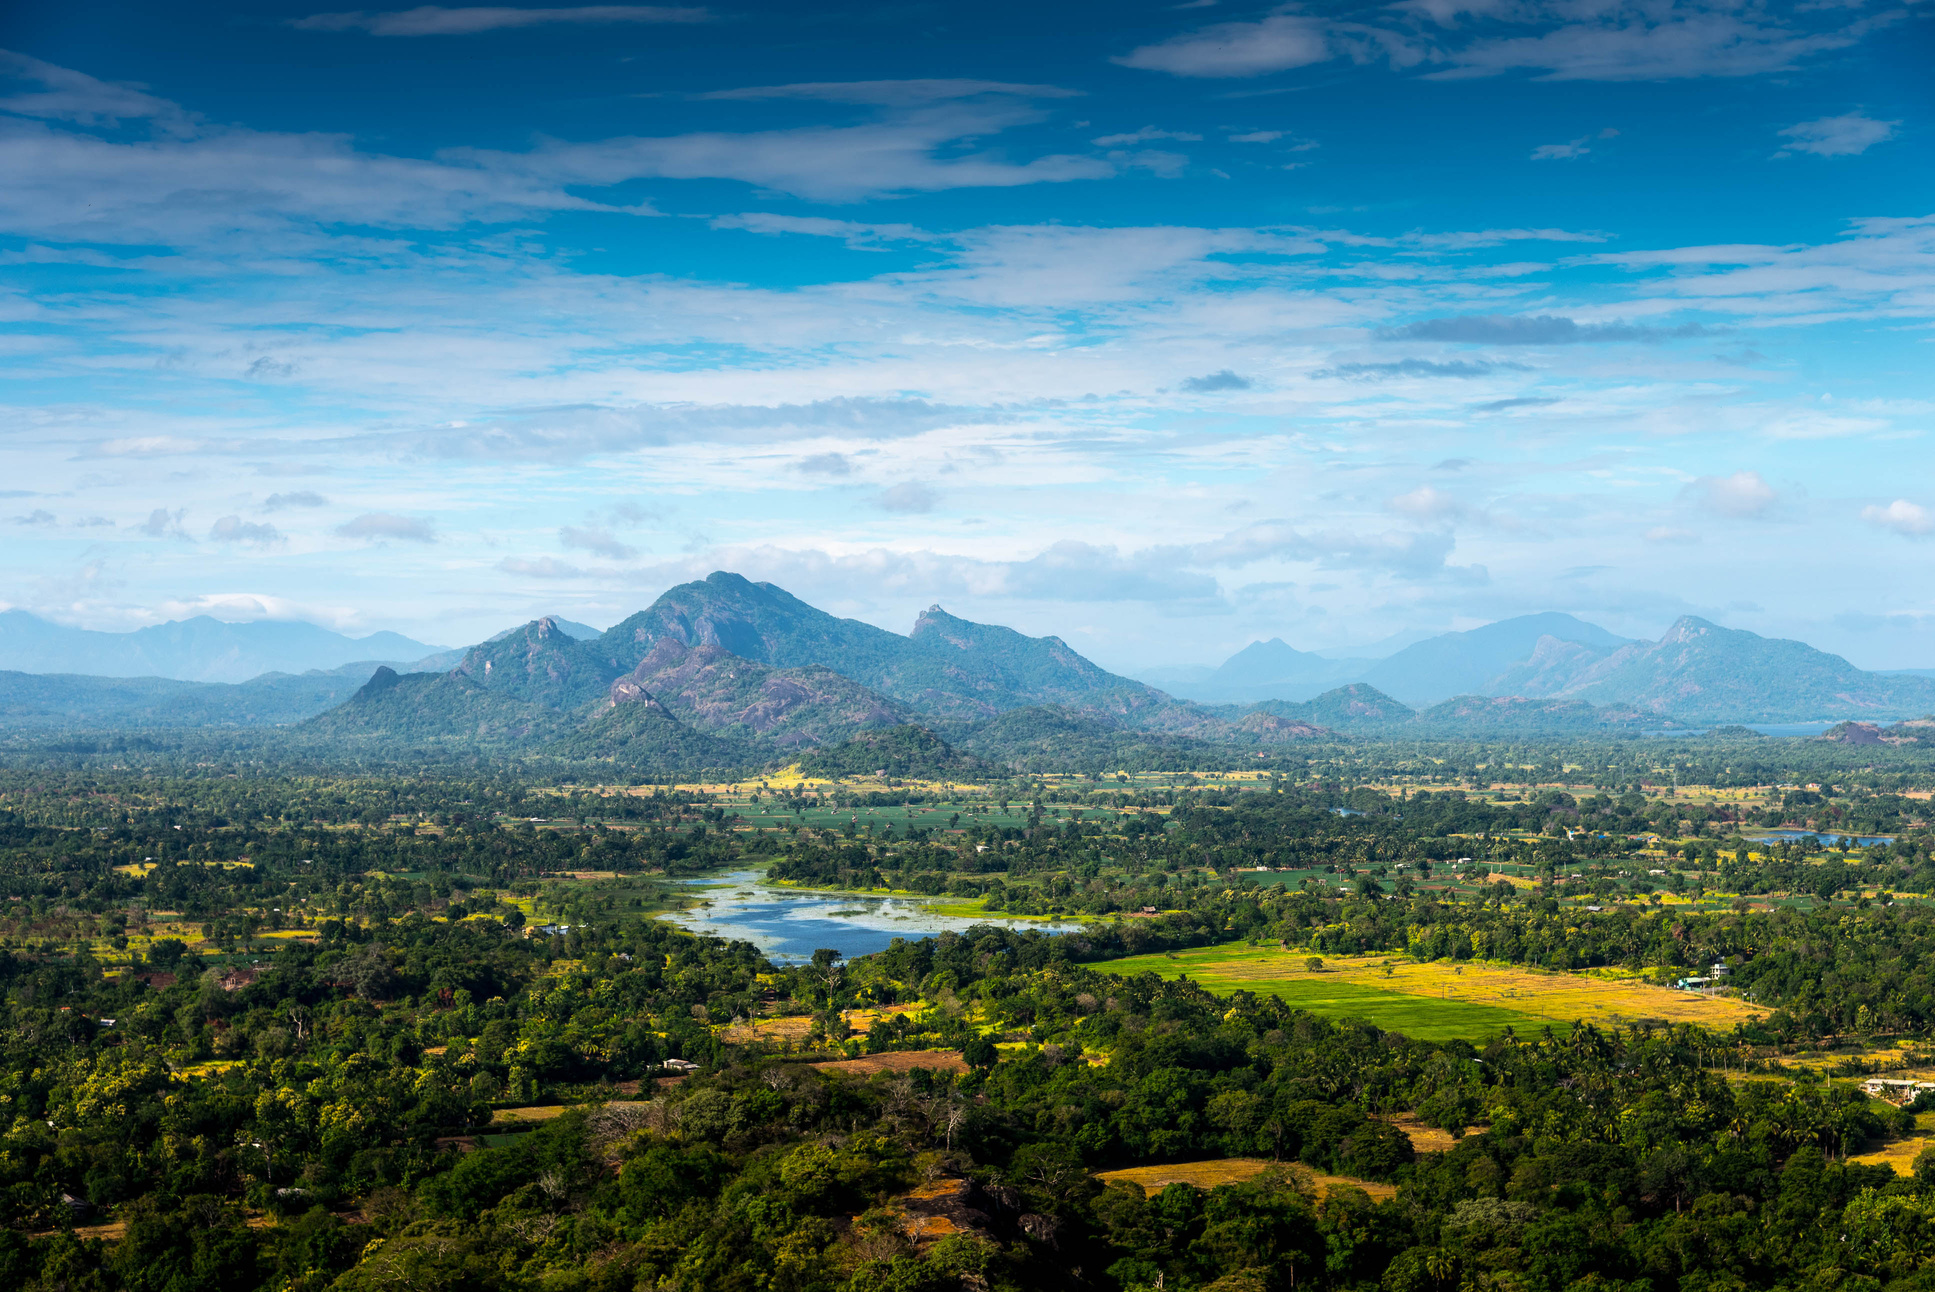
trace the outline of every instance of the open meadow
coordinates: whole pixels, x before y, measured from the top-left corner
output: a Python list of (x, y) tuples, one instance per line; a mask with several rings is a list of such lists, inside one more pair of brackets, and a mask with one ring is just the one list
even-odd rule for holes
[(1484, 1039), (1509, 1027), (1516, 1031), (1563, 1028), (1583, 1020), (1612, 1028), (1640, 1022), (1696, 1023), (1720, 1031), (1765, 1012), (1737, 999), (1673, 990), (1630, 979), (1615, 979), (1477, 962), (1416, 962), (1393, 956), (1324, 957), (1321, 971), (1306, 967), (1311, 953), (1245, 945), (1229, 945), (1134, 957), (1107, 964), (1108, 972), (1126, 975), (1149, 971), (1170, 979), (1185, 976), (1218, 995), (1243, 990), (1276, 997), (1325, 1017), (1358, 1019), (1423, 1040)]

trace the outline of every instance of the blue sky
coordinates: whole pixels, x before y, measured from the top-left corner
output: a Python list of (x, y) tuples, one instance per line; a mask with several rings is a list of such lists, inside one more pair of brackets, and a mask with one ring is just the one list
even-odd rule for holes
[(1213, 661), (1262, 636), (1325, 649), (1559, 608), (1633, 635), (1655, 635), (1681, 613), (1816, 643), (1870, 667), (1935, 666), (1935, 165), (1935, 4), (1426, 0), (1338, 5), (938, 3), (338, 9), (311, 4), (130, 5), (73, 1), (0, 16), (0, 601), (88, 627), (127, 628), (192, 613), (300, 618), (457, 644), (545, 611), (605, 626), (682, 580), (727, 567), (899, 631), (926, 605), (1064, 638), (1115, 669)]

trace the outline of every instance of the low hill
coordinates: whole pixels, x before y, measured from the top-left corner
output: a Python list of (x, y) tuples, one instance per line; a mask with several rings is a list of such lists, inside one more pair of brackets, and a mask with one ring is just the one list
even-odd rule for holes
[(1414, 710), (1367, 684), (1354, 683), (1327, 691), (1306, 702), (1268, 701), (1257, 704), (1253, 711), (1345, 732), (1373, 732), (1412, 721), (1416, 716)]
[(771, 753), (755, 742), (695, 730), (651, 698), (642, 696), (601, 709), (589, 721), (548, 743), (542, 752), (563, 759), (604, 761), (623, 771), (660, 773), (706, 768), (743, 768), (769, 760)]
[(398, 746), (468, 744), (480, 747), (535, 746), (565, 734), (573, 724), (562, 712), (487, 687), (463, 672), (398, 674), (383, 666), (345, 704), (308, 720), (298, 730), (306, 738), (340, 740), (362, 745)]
[(1457, 697), (1419, 712), (1411, 724), (1418, 728), (1477, 737), (1513, 734), (1559, 736), (1637, 734), (1659, 727), (1669, 719), (1627, 706), (1595, 706), (1582, 701), (1503, 696), (1498, 697), (1474, 695)]
[(951, 744), (924, 726), (908, 724), (864, 732), (843, 744), (810, 752), (798, 764), (804, 776), (851, 777), (881, 774), (897, 779), (942, 780), (972, 780), (992, 775), (998, 770), (983, 760), (957, 751)]

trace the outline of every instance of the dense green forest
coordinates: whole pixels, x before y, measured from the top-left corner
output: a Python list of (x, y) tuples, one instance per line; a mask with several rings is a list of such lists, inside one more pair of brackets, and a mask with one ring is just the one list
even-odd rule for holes
[[(491, 771), (458, 777), (39, 768), (0, 776), (0, 1285), (30, 1289), (1025, 1289), (1709, 1289), (1921, 1286), (1935, 1275), (1935, 1153), (1907, 1173), (1850, 1158), (1916, 1136), (1921, 1105), (1893, 1109), (1796, 1058), (1837, 1046), (1935, 1042), (1935, 871), (1922, 801), (1878, 771), (1747, 798), (1675, 793), (1640, 781), (1481, 793), (1405, 772), (1396, 753), (1378, 775), (1019, 776), (961, 786), (862, 780), (606, 789)], [(1634, 974), (1655, 981), (1721, 962), (1764, 1015), (1721, 1032), (1692, 1026), (1550, 1027), (1432, 1043), (1273, 997), (1109, 968), (1120, 957), (1226, 944)], [(776, 963), (747, 943), (695, 937), (655, 917), (682, 900), (671, 880), (749, 864), (793, 883), (930, 892), (1006, 915), (1054, 912), (1082, 926), (1062, 935), (981, 925), (858, 956)], [(1145, 1191), (1106, 1172), (1201, 1160), (1253, 1164), (1224, 1184)], [(1806, 823), (1822, 833), (1776, 841), (1742, 833)]]

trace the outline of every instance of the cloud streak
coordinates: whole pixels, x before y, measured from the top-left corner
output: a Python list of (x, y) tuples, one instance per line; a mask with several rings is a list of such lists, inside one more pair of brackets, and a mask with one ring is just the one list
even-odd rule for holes
[(410, 37), (475, 34), (548, 25), (656, 24), (706, 22), (713, 17), (705, 8), (619, 5), (600, 5), (550, 8), (422, 6), (404, 11), (320, 13), (289, 22), (296, 30), (324, 32), (361, 31), (375, 36)]
[(1594, 343), (1640, 342), (1649, 343), (1710, 335), (1709, 328), (1692, 323), (1670, 328), (1618, 323), (1580, 323), (1569, 317), (1545, 315), (1527, 317), (1496, 315), (1469, 315), (1426, 319), (1378, 332), (1379, 338), (1388, 341), (1436, 341), (1469, 344), (1502, 345), (1568, 345)]

